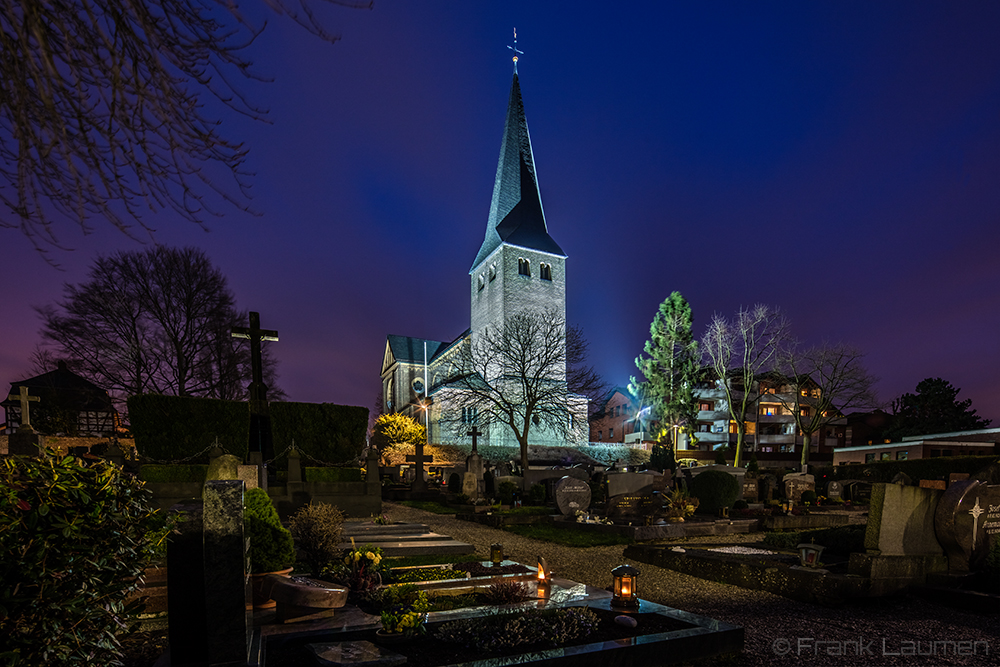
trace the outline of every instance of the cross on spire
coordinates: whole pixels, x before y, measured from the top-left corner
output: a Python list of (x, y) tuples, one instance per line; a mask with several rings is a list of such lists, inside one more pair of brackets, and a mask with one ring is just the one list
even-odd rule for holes
[(512, 50), (514, 54), (512, 58), (515, 74), (517, 71), (518, 55), (523, 55), (523, 51), (520, 51), (517, 47), (517, 43), (516, 26), (513, 31), (513, 46), (509, 45), (506, 47), (511, 50)]

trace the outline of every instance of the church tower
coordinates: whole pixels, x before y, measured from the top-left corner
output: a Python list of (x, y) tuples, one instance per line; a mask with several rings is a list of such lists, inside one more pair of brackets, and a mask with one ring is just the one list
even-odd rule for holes
[(538, 186), (537, 176), (516, 68), (513, 77), (485, 238), (470, 271), (471, 315), (471, 334), (474, 340), (483, 329), (501, 323), (508, 317), (517, 313), (554, 311), (565, 322), (565, 277), (566, 255), (548, 232)]

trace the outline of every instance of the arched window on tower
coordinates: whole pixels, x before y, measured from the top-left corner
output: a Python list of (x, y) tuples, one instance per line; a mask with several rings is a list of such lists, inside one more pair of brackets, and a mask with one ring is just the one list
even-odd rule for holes
[(489, 274), (489, 279), (491, 283), (496, 277), (496, 264), (494, 263), (490, 265)]
[(478, 277), (478, 290), (483, 290), (485, 286), (485, 283), (484, 274), (480, 274)]
[(519, 275), (531, 277), (530, 267), (530, 264), (528, 260), (519, 257), (518, 261), (519, 271), (518, 269)]
[(542, 263), (540, 264), (539, 273), (541, 279), (543, 280), (552, 281), (552, 275), (551, 264)]

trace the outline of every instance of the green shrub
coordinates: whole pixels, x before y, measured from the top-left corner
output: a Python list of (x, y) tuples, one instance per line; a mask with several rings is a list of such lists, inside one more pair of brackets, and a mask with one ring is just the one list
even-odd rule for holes
[(546, 501), (546, 492), (544, 484), (533, 484), (529, 490), (527, 499), (529, 504), (534, 505), (544, 505)]
[(698, 511), (702, 513), (716, 514), (720, 509), (731, 507), (740, 494), (740, 484), (734, 476), (720, 470), (708, 470), (693, 477), (690, 486), (690, 494), (694, 497), (698, 498), (700, 502)]
[(996, 455), (984, 456), (936, 457), (920, 459), (879, 461), (864, 464), (840, 465), (835, 468), (827, 468), (817, 471), (830, 475), (830, 479), (862, 479), (873, 482), (890, 482), (897, 473), (903, 472), (916, 482), (921, 479), (937, 480), (947, 480), (951, 473), (966, 473), (974, 475), (1000, 460)]
[[(167, 461), (180, 460), (203, 451), (217, 439), (221, 447), (241, 460), (246, 459), (249, 437), (249, 408), (246, 402), (213, 399), (146, 394), (129, 397), (127, 402), (131, 427), (138, 453), (145, 458)], [(207, 463), (207, 453), (201, 458)]]
[(714, 463), (718, 465), (726, 465), (727, 462), (724, 451), (720, 449), (721, 450), (716, 450), (715, 456)]
[(509, 648), (540, 644), (555, 646), (591, 633), (597, 628), (598, 619), (594, 612), (584, 607), (558, 609), (532, 609), (477, 618), (463, 619), (444, 624), (435, 635), (439, 640), (473, 647), (484, 652), (500, 651)]
[(633, 448), (622, 445), (616, 445), (609, 444), (605, 445), (597, 445), (589, 446), (581, 450), (592, 458), (605, 465), (611, 465), (618, 460), (622, 460), (623, 464), (629, 466), (647, 464), (650, 462), (651, 453), (647, 451)]
[(361, 468), (336, 467), (304, 467), (304, 481), (309, 482), (325, 482), (329, 483), (344, 482), (359, 482), (363, 481)]
[(748, 503), (742, 499), (737, 499), (733, 505), (733, 509), (738, 510), (744, 510), (749, 508)]
[(290, 519), (290, 532), (294, 540), (300, 559), (308, 564), (313, 578), (319, 578), (324, 570), (340, 553), (340, 543), (344, 518), (341, 512), (334, 506), (324, 503), (318, 503), (303, 506)]
[(519, 491), (517, 485), (509, 481), (503, 481), (498, 484), (497, 489), (497, 494), (500, 504), (513, 505), (513, 495)]
[(987, 586), (990, 592), (996, 594), (1000, 594), (1000, 540), (994, 540), (989, 552), (988, 552), (985, 565), (987, 580)]
[[(364, 447), (368, 424), (368, 408), (325, 403), (271, 402), (269, 406), (275, 453), (284, 451), (293, 442), (305, 454), (326, 463), (344, 463), (359, 457)], [(287, 457), (280, 457), (276, 463), (283, 468), (287, 466)]]
[(281, 525), (278, 514), (266, 491), (258, 488), (248, 490), (245, 496), (246, 517), (250, 542), (250, 567), (252, 573), (275, 572), (292, 566), (295, 561), (294, 543), (291, 533)]
[(762, 542), (767, 546), (778, 549), (793, 549), (805, 539), (803, 531), (789, 531), (787, 532), (769, 532), (765, 534)]
[(815, 491), (811, 490), (807, 490), (802, 492), (800, 499), (802, 503), (815, 504), (817, 499), (817, 495)]
[(145, 464), (140, 467), (139, 478), (145, 482), (160, 483), (184, 483), (189, 482), (204, 483), (209, 465), (201, 464), (189, 464), (165, 465)]
[(0, 656), (17, 665), (117, 665), (122, 652), (117, 637), (124, 633), (129, 616), (140, 611), (140, 601), (125, 602), (137, 588), (134, 578), (141, 574), (156, 546), (151, 537), (163, 538), (165, 519), (151, 506), (150, 495), (141, 482), (102, 460), (86, 466), (73, 457), (53, 458), (8, 457), (0, 460)]

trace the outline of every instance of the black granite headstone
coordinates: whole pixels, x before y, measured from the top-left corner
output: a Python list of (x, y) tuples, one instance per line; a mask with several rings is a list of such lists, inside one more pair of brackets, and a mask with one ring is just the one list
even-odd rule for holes
[(972, 479), (953, 482), (939, 501), (935, 515), (935, 532), (949, 559), (949, 570), (979, 570), (983, 565), (990, 546), (1000, 538), (1000, 485), (987, 485)]

